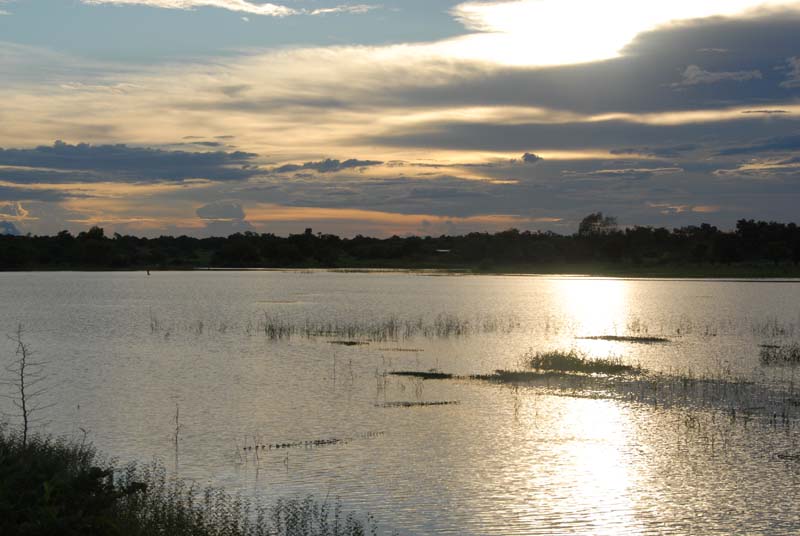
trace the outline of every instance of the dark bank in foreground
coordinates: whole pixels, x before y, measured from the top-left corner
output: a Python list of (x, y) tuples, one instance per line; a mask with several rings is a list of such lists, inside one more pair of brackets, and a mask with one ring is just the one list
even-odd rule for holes
[(740, 220), (733, 231), (724, 231), (708, 224), (673, 229), (642, 227), (618, 229), (613, 220), (598, 213), (587, 216), (573, 235), (511, 230), (495, 233), (472, 233), (460, 236), (371, 238), (362, 236), (347, 238), (307, 231), (282, 238), (273, 234), (238, 233), (225, 237), (197, 238), (187, 236), (147, 238), (114, 234), (111, 238), (98, 226), (74, 236), (65, 230), (54, 236), (0, 236), (0, 270), (109, 270), (228, 268), (345, 268), (436, 269), (481, 273), (523, 273), (658, 277), (800, 277), (800, 230), (796, 224)]
[(150, 536), (156, 534), (175, 536), (300, 536), (363, 536), (377, 533), (377, 527), (369, 515), (362, 519), (344, 511), (338, 502), (320, 502), (311, 498), (279, 500), (269, 507), (252, 504), (242, 498), (211, 488), (202, 489), (172, 477), (157, 463), (145, 466), (130, 465), (120, 468), (102, 459), (91, 445), (83, 441), (70, 441), (37, 435), (23, 439), (23, 435), (0, 428), (0, 534), (11, 536)]

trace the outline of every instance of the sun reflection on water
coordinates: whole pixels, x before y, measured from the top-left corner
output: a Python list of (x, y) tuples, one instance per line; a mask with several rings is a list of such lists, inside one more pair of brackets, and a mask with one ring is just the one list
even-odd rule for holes
[[(627, 331), (627, 322), (629, 314), (629, 282), (624, 280), (608, 279), (555, 279), (551, 281), (553, 295), (562, 314), (569, 320), (571, 336), (580, 337), (607, 335), (624, 335)], [(570, 343), (587, 354), (603, 357), (621, 352), (624, 348), (616, 343), (605, 341), (576, 339)]]
[(528, 528), (540, 526), (543, 532), (533, 529), (536, 534), (620, 534), (620, 530), (629, 533), (638, 526), (637, 513), (638, 502), (635, 491), (643, 476), (639, 474), (643, 467), (638, 461), (631, 446), (635, 443), (635, 424), (624, 406), (609, 400), (576, 399), (561, 397), (546, 397), (541, 400), (537, 416), (527, 415), (522, 419), (526, 424), (530, 449), (525, 449), (523, 465), (528, 467), (528, 482), (523, 485), (517, 480), (518, 474), (512, 471), (508, 478), (510, 487), (528, 490), (523, 502), (519, 503), (515, 513), (522, 520), (526, 520)]

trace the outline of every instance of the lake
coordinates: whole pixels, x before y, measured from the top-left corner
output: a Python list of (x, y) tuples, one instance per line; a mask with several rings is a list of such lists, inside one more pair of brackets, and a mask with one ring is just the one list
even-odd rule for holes
[[(764, 409), (758, 400), (738, 412), (703, 400), (659, 401), (657, 396), (606, 396), (602, 392), (457, 379), (439, 381), (389, 375), (393, 371), (444, 371), (461, 377), (520, 367), (525, 352), (575, 351), (590, 357), (611, 357), (667, 376), (732, 380), (771, 392), (794, 393), (795, 367), (762, 363), (764, 348), (792, 346), (800, 339), (800, 281), (645, 280), (520, 276), (462, 276), (428, 273), (296, 271), (201, 271), (137, 273), (0, 273), (0, 327), (10, 334), (21, 322), (28, 344), (48, 374), (44, 403), (57, 404), (41, 413), (49, 432), (80, 438), (85, 434), (99, 449), (123, 462), (161, 460), (179, 476), (268, 502), (287, 495), (339, 499), (348, 510), (374, 515), (382, 531), (403, 534), (616, 534), (703, 533), (794, 534), (800, 532), (800, 444), (796, 420)], [(664, 337), (663, 343), (589, 339), (597, 337)], [(0, 343), (1, 359), (13, 358), (13, 342)], [(785, 407), (799, 405), (786, 394)]]

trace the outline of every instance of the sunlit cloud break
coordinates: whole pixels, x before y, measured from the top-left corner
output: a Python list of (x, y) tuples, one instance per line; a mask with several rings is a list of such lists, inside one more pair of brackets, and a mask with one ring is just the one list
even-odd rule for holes
[(98, 5), (103, 4), (126, 5), (138, 5), (158, 8), (188, 10), (203, 7), (211, 7), (258, 15), (279, 17), (304, 14), (315, 15), (320, 15), (338, 13), (350, 13), (359, 14), (367, 12), (378, 7), (373, 5), (342, 5), (333, 7), (310, 10), (292, 8), (285, 6), (269, 3), (260, 4), (241, 0), (82, 0), (84, 4)]
[(617, 57), (639, 34), (676, 22), (718, 16), (736, 16), (760, 9), (800, 9), (800, 2), (793, 0), (711, 0), (700, 2), (693, 0), (674, 0), (670, 2), (644, 2), (640, 0), (611, 0), (603, 2), (588, 2), (584, 0), (515, 0), (504, 2), (465, 2), (453, 8), (452, 13), (463, 25), (477, 33), (449, 40), (444, 48), (456, 57), (515, 65), (548, 66), (588, 62)]

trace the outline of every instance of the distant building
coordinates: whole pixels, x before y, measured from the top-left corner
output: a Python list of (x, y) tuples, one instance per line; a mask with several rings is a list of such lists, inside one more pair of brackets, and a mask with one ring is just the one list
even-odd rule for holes
[(311, 228), (306, 228), (304, 234), (307, 236), (312, 236), (313, 234), (313, 229)]

